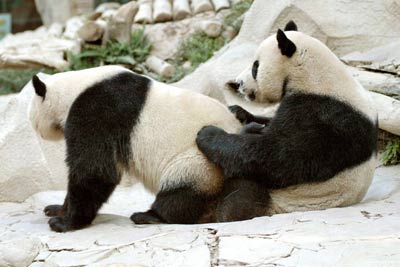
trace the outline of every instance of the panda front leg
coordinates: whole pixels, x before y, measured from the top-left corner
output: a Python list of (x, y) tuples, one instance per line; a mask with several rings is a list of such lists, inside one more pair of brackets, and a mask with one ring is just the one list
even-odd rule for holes
[(58, 216), (61, 217), (65, 215), (68, 209), (68, 193), (66, 197), (65, 196), (64, 204), (62, 205), (56, 205), (58, 204), (53, 205), (49, 205), (45, 207), (44, 212), (46, 216), (50, 217), (54, 217)]
[[(106, 175), (93, 173), (83, 174), (86, 172), (82, 172), (78, 173), (73, 173), (69, 175), (68, 192), (63, 207), (65, 206), (66, 210), (49, 220), (49, 225), (52, 230), (58, 232), (66, 232), (83, 228), (91, 224), (102, 204), (106, 201), (114, 190), (117, 184), (116, 179), (109, 179)], [(48, 210), (56, 205), (52, 205), (45, 208)]]
[(240, 122), (244, 124), (248, 124), (253, 122), (258, 124), (267, 125), (271, 120), (271, 118), (261, 116), (257, 116), (252, 114), (240, 106), (236, 105), (231, 105), (233, 106), (229, 106), (228, 108), (235, 116)]
[(172, 224), (192, 224), (199, 223), (205, 216), (209, 208), (211, 203), (213, 203), (214, 197), (204, 194), (189, 186), (183, 186), (178, 188), (168, 189), (164, 189), (157, 194), (156, 198), (149, 211), (135, 213), (131, 216), (131, 220), (137, 224), (167, 223)]

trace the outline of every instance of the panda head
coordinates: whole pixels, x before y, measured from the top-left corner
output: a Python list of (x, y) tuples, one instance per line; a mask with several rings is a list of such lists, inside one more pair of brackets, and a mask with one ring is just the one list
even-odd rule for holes
[(35, 93), (32, 100), (29, 113), (30, 120), (34, 129), (38, 132), (43, 139), (55, 141), (62, 139), (64, 136), (63, 128), (62, 116), (60, 116), (60, 110), (57, 104), (61, 104), (61, 100), (58, 94), (47, 83), (51, 85), (50, 81), (45, 83), (45, 80), (40, 79), (37, 75), (34, 75), (32, 79), (32, 83)]
[(301, 91), (308, 86), (313, 86), (309, 82), (310, 75), (321, 73), (319, 61), (324, 61), (324, 58), (328, 57), (332, 54), (326, 46), (317, 40), (309, 36), (297, 31), (297, 27), (295, 23), (291, 21), (286, 26), (284, 31), (279, 29), (276, 34), (271, 36), (264, 40), (258, 48), (254, 59), (251, 65), (247, 68), (236, 78), (236, 82), (239, 86), (238, 91), (245, 96), (247, 100), (263, 103), (267, 102), (272, 103), (279, 102), (287, 92), (288, 88)]

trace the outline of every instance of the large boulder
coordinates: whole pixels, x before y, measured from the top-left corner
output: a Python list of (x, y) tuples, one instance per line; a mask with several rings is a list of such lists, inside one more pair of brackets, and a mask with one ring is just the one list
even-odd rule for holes
[(47, 142), (38, 137), (32, 127), (28, 117), (28, 110), (34, 91), (30, 83), (18, 95), (10, 97), (0, 101), (0, 135), (0, 202), (5, 201), (22, 201), (31, 195), (37, 192), (48, 189), (64, 189), (66, 182), (66, 169), (64, 161), (65, 155), (65, 148), (63, 142)]

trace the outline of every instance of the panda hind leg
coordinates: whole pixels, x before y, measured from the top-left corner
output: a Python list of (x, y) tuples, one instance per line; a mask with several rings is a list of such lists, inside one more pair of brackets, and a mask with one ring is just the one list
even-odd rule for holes
[(267, 212), (270, 204), (270, 196), (268, 190), (258, 183), (254, 181), (245, 179), (229, 179), (225, 181), (223, 189), (217, 201), (216, 215), (216, 220), (219, 222), (225, 222), (247, 220), (255, 217), (264, 216), (268, 214)]
[(198, 223), (201, 221), (208, 210), (209, 204), (213, 202), (213, 198), (201, 193), (189, 186), (181, 186), (183, 187), (163, 190), (158, 193), (154, 202), (152, 205), (150, 210), (146, 212), (135, 213), (131, 216), (131, 220), (138, 224), (160, 223), (179, 224), (193, 224)]
[(45, 208), (45, 214), (49, 216), (54, 216), (48, 222), (51, 229), (56, 232), (66, 232), (83, 228), (91, 224), (101, 206), (109, 197), (114, 190), (117, 184), (117, 179), (106, 179), (107, 176), (93, 173), (87, 173), (87, 175), (77, 174), (70, 174), (69, 177), (68, 192), (63, 206), (55, 205), (50, 205)]

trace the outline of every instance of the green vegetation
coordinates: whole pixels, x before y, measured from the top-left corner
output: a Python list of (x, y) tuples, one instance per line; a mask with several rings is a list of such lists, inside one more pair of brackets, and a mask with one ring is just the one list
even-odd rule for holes
[(55, 72), (48, 69), (30, 69), (24, 70), (4, 69), (0, 69), (0, 95), (4, 95), (12, 93), (16, 93), (22, 90), (23, 87), (31, 80), (32, 76), (40, 72), (48, 73), (51, 74)]
[(236, 32), (240, 32), (239, 31), (243, 22), (244, 17), (244, 13), (249, 9), (253, 1), (254, 0), (244, 0), (235, 4), (232, 8), (232, 9), (231, 13), (226, 16), (224, 20), (224, 24), (228, 26), (230, 26), (234, 28)]
[(145, 34), (143, 29), (138, 29), (133, 32), (129, 43), (120, 43), (116, 41), (109, 41), (105, 46), (86, 44), (83, 47), (81, 53), (74, 55), (72, 53), (68, 53), (68, 60), (70, 63), (70, 67), (66, 70), (78, 70), (97, 66), (113, 64), (122, 64), (142, 74), (145, 70), (142, 64), (150, 53), (152, 45)]
[[(164, 82), (170, 83), (175, 82), (179, 80), (196, 69), (201, 63), (203, 63), (213, 56), (213, 54), (221, 48), (226, 44), (227, 40), (220, 36), (215, 38), (209, 37), (204, 33), (200, 32), (197, 32), (192, 35), (186, 40), (182, 42), (180, 46), (177, 50), (178, 51), (173, 60), (170, 60), (169, 64), (170, 63), (175, 66), (176, 72), (174, 76), (170, 78), (156, 77), (158, 79)], [(186, 68), (183, 66), (185, 62), (190, 62), (190, 67)]]
[(399, 139), (398, 137), (391, 140), (390, 139), (386, 145), (383, 155), (383, 164), (386, 165), (392, 165), (400, 163), (400, 137)]
[[(71, 53), (67, 53), (67, 57), (70, 65), (65, 71), (82, 69), (109, 64), (121, 64), (137, 72), (152, 76), (161, 81), (169, 83), (178, 81), (188, 74), (192, 72), (202, 63), (212, 57), (214, 53), (224, 46), (229, 40), (221, 36), (216, 38), (212, 38), (201, 32), (197, 32), (181, 43), (177, 53), (173, 59), (168, 60), (176, 69), (176, 73), (170, 78), (161, 77), (151, 72), (145, 67), (143, 63), (151, 51), (152, 45), (145, 34), (143, 28), (137, 30), (132, 33), (132, 37), (129, 43), (121, 43), (114, 41), (110, 41), (104, 46), (89, 44), (83, 45), (81, 53), (75, 55)], [(0, 70), (0, 95), (19, 92), (32, 76), (38, 72), (55, 73), (56, 71), (47, 69), (35, 70), (27, 69), (29, 70)], [(234, 5), (231, 11), (225, 18), (224, 22), (225, 26), (231, 26), (238, 32), (243, 21), (243, 15), (250, 7), (253, 1), (251, 0), (243, 0)], [(104, 0), (99, 0), (99, 2), (108, 2)], [(189, 66), (183, 67), (186, 62)], [(123, 0), (119, 2), (127, 2)]]

